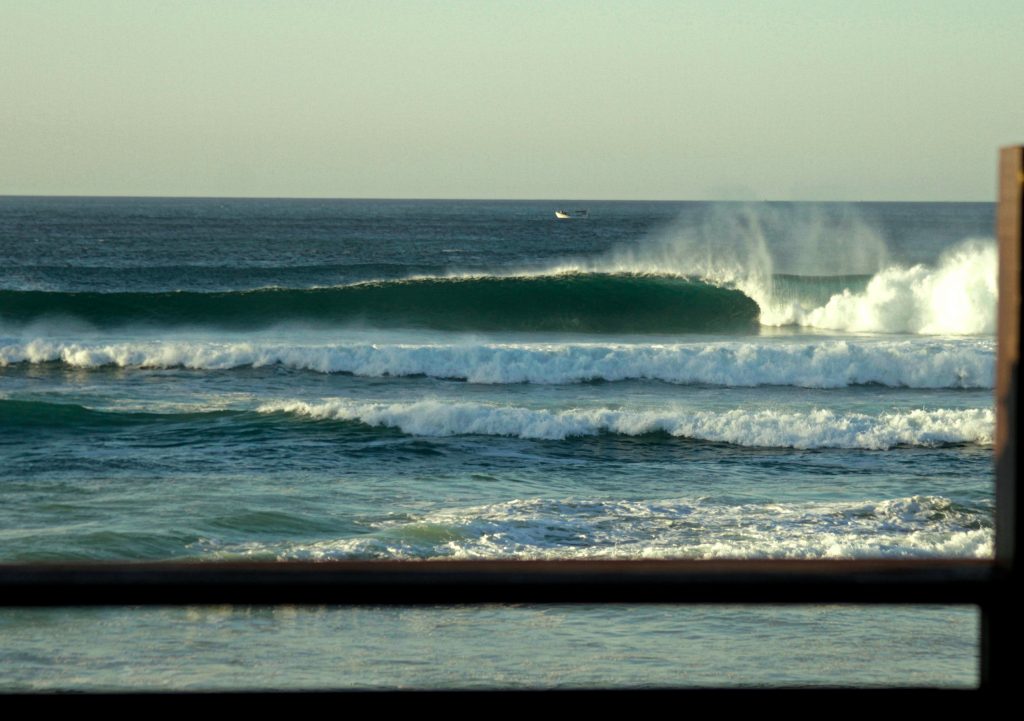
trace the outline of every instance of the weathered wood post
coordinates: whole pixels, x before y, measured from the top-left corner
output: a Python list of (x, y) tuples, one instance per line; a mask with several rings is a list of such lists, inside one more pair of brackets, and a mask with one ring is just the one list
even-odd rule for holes
[(996, 487), (995, 560), (998, 580), (993, 599), (983, 611), (981, 686), (994, 691), (1004, 691), (1013, 687), (1015, 674), (1010, 670), (1015, 666), (1016, 642), (1019, 638), (1019, 609), (1015, 609), (1018, 592), (1014, 590), (1016, 578), (1016, 559), (1020, 557), (1018, 470), (1018, 450), (1020, 430), (1020, 367), (1022, 332), (1022, 230), (1024, 226), (1024, 146), (1013, 146), (1001, 149), (999, 168), (999, 192), (996, 223), (999, 254), (998, 348), (996, 402)]

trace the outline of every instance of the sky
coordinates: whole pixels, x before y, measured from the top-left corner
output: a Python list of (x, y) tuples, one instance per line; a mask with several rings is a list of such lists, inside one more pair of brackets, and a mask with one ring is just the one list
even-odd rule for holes
[(681, 1), (379, 0), (356, 2), (228, 0), (0, 0), (0, 195), (727, 200), (857, 200), (989, 201), (994, 199), (997, 148), (1024, 141), (1024, 3), (1017, 0), (905, 1)]

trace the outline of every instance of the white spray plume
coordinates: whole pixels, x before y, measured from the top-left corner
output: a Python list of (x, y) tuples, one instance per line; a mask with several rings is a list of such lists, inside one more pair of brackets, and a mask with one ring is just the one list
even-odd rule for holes
[[(620, 247), (578, 269), (599, 272), (652, 274), (699, 278), (717, 285), (739, 289), (758, 303), (763, 326), (793, 325), (833, 330), (925, 334), (993, 334), (995, 327), (997, 259), (993, 240), (970, 239), (943, 254), (937, 266), (916, 265), (909, 268), (891, 264), (884, 237), (851, 206), (724, 204), (712, 205), (700, 224), (674, 224), (636, 245)], [(821, 289), (830, 279), (861, 279), (859, 283), (821, 296)], [(806, 284), (779, 288), (779, 274), (804, 277)], [(822, 280), (816, 289), (810, 281), (815, 278)]]

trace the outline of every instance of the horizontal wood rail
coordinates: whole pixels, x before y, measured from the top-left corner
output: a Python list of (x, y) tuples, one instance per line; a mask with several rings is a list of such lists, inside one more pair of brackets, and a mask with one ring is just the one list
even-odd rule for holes
[(218, 563), (132, 563), (0, 566), (0, 606), (257, 604), (410, 605), (505, 603), (729, 603), (988, 604), (1003, 590), (1003, 573), (992, 561), (952, 560), (763, 561), (373, 561)]

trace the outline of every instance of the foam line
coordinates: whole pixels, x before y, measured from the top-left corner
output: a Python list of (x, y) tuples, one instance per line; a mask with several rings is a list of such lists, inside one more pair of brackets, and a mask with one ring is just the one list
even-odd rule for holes
[(26, 342), (0, 339), (0, 365), (59, 362), (77, 368), (173, 368), (212, 370), (275, 365), (324, 373), (347, 373), (369, 377), (422, 375), (491, 384), (521, 383), (560, 384), (594, 380), (648, 379), (678, 384), (700, 384), (749, 387), (763, 385), (833, 388), (864, 384), (917, 388), (992, 388), (994, 381), (995, 345), (991, 340), (824, 341), (815, 343), (723, 342), (668, 344), (481, 343), (463, 340), (448, 344), (352, 342), (323, 345), (292, 345), (272, 342), (146, 341), (114, 343), (65, 341), (38, 339)]
[(830, 410), (790, 411), (736, 409), (723, 412), (677, 409), (633, 411), (602, 408), (557, 411), (471, 402), (455, 403), (432, 399), (406, 403), (367, 403), (344, 399), (332, 399), (314, 403), (287, 400), (264, 403), (258, 410), (264, 413), (287, 413), (322, 420), (356, 421), (371, 426), (393, 427), (413, 436), (487, 435), (552, 440), (609, 433), (630, 436), (665, 433), (676, 437), (744, 446), (806, 449), (827, 448), (883, 450), (898, 446), (933, 446), (949, 444), (992, 445), (995, 414), (989, 409), (953, 409), (893, 411), (875, 415), (834, 412)]

